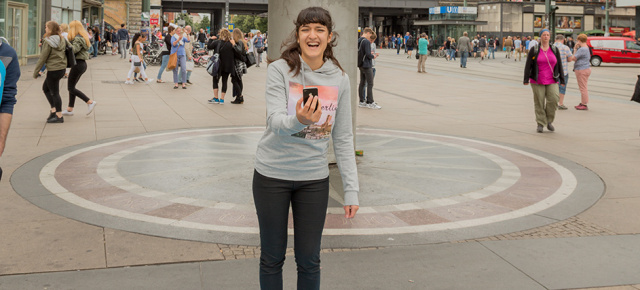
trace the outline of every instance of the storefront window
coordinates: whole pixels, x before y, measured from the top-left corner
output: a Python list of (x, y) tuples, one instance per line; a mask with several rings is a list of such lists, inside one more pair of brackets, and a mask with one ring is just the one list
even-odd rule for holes
[(5, 4), (3, 3), (1, 4), (0, 5), (0, 36), (7, 38), (5, 27), (6, 23), (5, 12)]
[(38, 45), (40, 37), (39, 32), (39, 28), (38, 21), (40, 17), (38, 6), (41, 5), (38, 0), (25, 0), (23, 1), (18, 1), (29, 5), (28, 18), (28, 36), (27, 55), (33, 55), (38, 54)]

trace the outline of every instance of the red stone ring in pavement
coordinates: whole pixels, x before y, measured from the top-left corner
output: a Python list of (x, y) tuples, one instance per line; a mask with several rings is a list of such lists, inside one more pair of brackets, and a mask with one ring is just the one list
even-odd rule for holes
[[(367, 128), (357, 130), (357, 148), (364, 151), (364, 156), (358, 158), (361, 207), (355, 219), (344, 219), (343, 214), (340, 176), (337, 168), (331, 167), (331, 191), (323, 242), (323, 247), (357, 247), (431, 243), (476, 238), (519, 231), (552, 223), (574, 216), (594, 204), (604, 192), (604, 186), (600, 178), (588, 169), (562, 158), (527, 148), (465, 138), (416, 132)], [(265, 128), (249, 127), (180, 130), (111, 139), (66, 148), (43, 155), (23, 165), (12, 175), (12, 184), (17, 193), (45, 210), (90, 224), (163, 237), (231, 244), (257, 245), (259, 241), (257, 223), (251, 188), (255, 149)]]

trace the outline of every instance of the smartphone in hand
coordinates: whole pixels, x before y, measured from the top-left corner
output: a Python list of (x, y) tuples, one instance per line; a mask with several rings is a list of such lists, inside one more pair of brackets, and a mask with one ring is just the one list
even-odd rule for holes
[[(309, 99), (310, 95), (313, 96), (318, 96), (318, 88), (312, 87), (308, 88), (304, 88), (303, 91), (303, 104), (307, 104), (306, 103)], [(316, 108), (314, 109), (314, 113), (318, 108), (318, 103), (316, 103)]]

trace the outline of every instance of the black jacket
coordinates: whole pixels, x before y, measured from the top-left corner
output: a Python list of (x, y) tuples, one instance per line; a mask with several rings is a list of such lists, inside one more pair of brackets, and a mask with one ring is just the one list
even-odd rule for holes
[[(537, 82), (538, 72), (537, 58), (541, 50), (538, 46), (533, 46), (527, 54), (527, 58), (524, 71), (524, 78), (523, 83), (528, 84), (531, 78)], [(562, 62), (559, 51), (557, 48), (550, 44), (550, 48), (551, 48), (557, 60), (553, 73), (555, 81), (561, 84), (566, 84), (565, 75), (563, 71)]]
[(372, 53), (371, 52), (371, 42), (363, 37), (358, 38), (358, 67), (367, 68), (371, 68), (373, 67), (372, 60), (374, 57)]
[(228, 41), (216, 40), (210, 39), (206, 47), (210, 50), (216, 50), (219, 43), (220, 45), (219, 51), (216, 51), (216, 53), (219, 53), (220, 67), (220, 72), (223, 72), (231, 74), (235, 71), (235, 65), (234, 61), (235, 57), (235, 51), (232, 44)]

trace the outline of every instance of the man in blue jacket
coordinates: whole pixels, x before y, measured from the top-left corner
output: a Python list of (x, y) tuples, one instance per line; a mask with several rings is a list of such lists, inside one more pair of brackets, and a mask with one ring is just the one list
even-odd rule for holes
[[(2, 155), (5, 147), (6, 141), (12, 118), (13, 110), (16, 102), (17, 86), (17, 82), (20, 77), (20, 69), (16, 52), (9, 44), (0, 41), (0, 94), (0, 158)], [(2, 176), (2, 170), (0, 167), (0, 180)]]
[(118, 42), (118, 46), (120, 50), (121, 56), (121, 58), (127, 59), (127, 45), (130, 41), (129, 34), (128, 30), (125, 28), (125, 24), (121, 24), (121, 29), (118, 30), (117, 34)]

